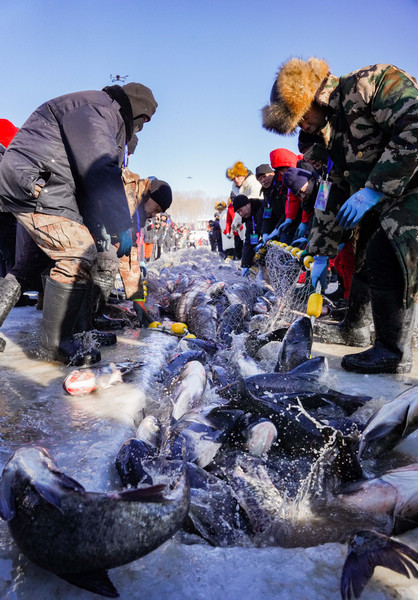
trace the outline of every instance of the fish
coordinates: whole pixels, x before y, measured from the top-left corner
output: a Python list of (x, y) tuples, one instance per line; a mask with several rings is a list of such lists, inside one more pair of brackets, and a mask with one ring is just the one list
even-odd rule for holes
[(124, 381), (124, 376), (130, 373), (136, 369), (141, 367), (145, 364), (141, 362), (132, 362), (128, 361), (123, 363), (113, 363), (97, 368), (87, 368), (72, 370), (65, 378), (63, 382), (63, 387), (66, 392), (73, 396), (80, 396), (88, 394), (94, 391), (106, 389)]
[(406, 437), (418, 427), (418, 386), (415, 386), (403, 392), (391, 401), (384, 405), (377, 411), (373, 414), (366, 424), (361, 437), (358, 453), (360, 459), (371, 443), (379, 440), (384, 442), (384, 448), (392, 447), (402, 439)]
[(253, 358), (255, 358), (258, 352), (262, 347), (270, 342), (275, 341), (282, 341), (284, 338), (288, 330), (288, 327), (282, 327), (261, 335), (259, 329), (255, 329), (249, 333), (245, 340), (244, 344), (246, 352)]
[(328, 362), (326, 357), (316, 357), (305, 362), (286, 373), (280, 373), (274, 372), (255, 375), (237, 381), (217, 389), (217, 393), (223, 398), (240, 397), (247, 392), (257, 395), (263, 394), (267, 392), (271, 394), (302, 391), (310, 391), (315, 392), (319, 390), (326, 391), (330, 389), (320, 384), (321, 379), (328, 371)]
[(378, 477), (372, 479), (350, 483), (342, 487), (341, 492), (335, 496), (335, 502), (349, 509), (353, 512), (374, 515), (386, 515), (390, 520), (391, 528), (389, 533), (396, 535), (418, 526), (418, 462), (410, 465), (391, 470)]
[(348, 541), (349, 545), (348, 552), (342, 571), (340, 582), (341, 600), (350, 600), (359, 598), (378, 565), (410, 578), (418, 578), (418, 553), (412, 548), (385, 535), (372, 530), (361, 530), (351, 534)]
[(189, 511), (190, 493), (186, 473), (182, 473), (171, 490), (163, 484), (119, 492), (99, 493), (85, 491), (83, 486), (74, 479), (63, 473), (45, 448), (25, 446), (17, 450), (5, 465), (0, 480), (0, 516), (7, 521), (10, 532), (19, 549), (30, 561), (74, 585), (113, 599), (119, 595), (106, 570), (126, 564), (147, 554), (173, 536), (180, 528)]
[(191, 306), (187, 313), (186, 322), (190, 331), (199, 338), (202, 338), (206, 340), (216, 340), (217, 320), (217, 313), (216, 308), (212, 302), (211, 298), (202, 292), (198, 292), (195, 296)]
[(206, 386), (207, 379), (205, 369), (199, 361), (191, 361), (184, 366), (178, 376), (172, 380), (167, 389), (173, 406), (172, 413), (172, 418), (178, 420), (184, 414), (199, 406)]
[(310, 318), (305, 316), (301, 316), (292, 323), (283, 339), (279, 353), (277, 363), (274, 370), (276, 372), (286, 372), (290, 371), (301, 364), (310, 359), (312, 349), (313, 337), (313, 331)]

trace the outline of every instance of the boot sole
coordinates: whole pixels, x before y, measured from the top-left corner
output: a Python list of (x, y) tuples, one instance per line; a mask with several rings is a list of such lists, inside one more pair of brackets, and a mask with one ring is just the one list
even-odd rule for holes
[(412, 368), (412, 364), (398, 365), (390, 365), (382, 363), (382, 364), (373, 366), (369, 365), (352, 364), (352, 363), (345, 361), (343, 356), (343, 358), (340, 365), (347, 371), (362, 374), (406, 374), (411, 372)]

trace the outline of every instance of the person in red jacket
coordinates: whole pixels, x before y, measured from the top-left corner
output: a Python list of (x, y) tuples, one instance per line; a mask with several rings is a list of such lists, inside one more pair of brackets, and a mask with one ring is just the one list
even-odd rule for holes
[[(269, 239), (276, 238), (283, 242), (290, 244), (293, 239), (303, 237), (310, 219), (312, 215), (301, 209), (301, 200), (289, 191), (283, 182), (283, 175), (290, 168), (300, 167), (305, 168), (306, 164), (303, 160), (303, 155), (297, 155), (293, 152), (284, 148), (278, 148), (270, 152), (270, 163), (275, 173), (275, 177), (271, 188), (276, 190), (276, 193), (271, 194), (271, 212), (269, 217), (267, 212), (263, 220), (263, 243), (265, 244)], [(306, 168), (312, 169), (310, 165)]]
[(241, 260), (242, 254), (243, 241), (239, 233), (239, 229), (243, 229), (242, 221), (238, 229), (233, 225), (234, 219), (236, 215), (231, 198), (229, 198), (228, 203), (226, 218), (226, 226), (223, 232), (225, 235), (229, 235), (233, 234), (234, 244), (234, 260)]

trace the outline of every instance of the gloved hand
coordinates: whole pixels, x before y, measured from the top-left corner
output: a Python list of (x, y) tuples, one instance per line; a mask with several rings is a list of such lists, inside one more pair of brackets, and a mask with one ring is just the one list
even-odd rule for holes
[(106, 228), (101, 224), (98, 229), (96, 233), (96, 245), (98, 252), (103, 252), (109, 250), (111, 245), (111, 236), (107, 232)]
[(229, 234), (226, 234), (227, 239), (231, 239), (232, 238), (232, 234), (231, 233), (227, 233)]
[(312, 266), (311, 273), (311, 280), (313, 288), (316, 289), (318, 281), (320, 281), (322, 289), (325, 290), (327, 286), (328, 262), (328, 256), (318, 256), (318, 255), (314, 257), (314, 262)]
[(129, 229), (118, 234), (119, 242), (120, 240), (120, 245), (117, 252), (117, 257), (120, 258), (125, 255), (129, 256), (132, 246), (132, 237), (131, 230)]
[(305, 234), (308, 225), (307, 223), (303, 223), (301, 222), (298, 226), (298, 227), (295, 233), (295, 237), (298, 238), (303, 238)]
[(289, 218), (286, 218), (284, 222), (279, 226), (277, 230), (278, 234), (282, 233), (280, 232), (285, 232), (290, 226), (293, 222), (293, 220)]
[(146, 263), (142, 261), (140, 261), (139, 264), (142, 277), (143, 278), (145, 278), (147, 273), (147, 270)]
[(260, 244), (256, 245), (254, 249), (255, 253), (257, 253), (264, 245), (264, 243), (258, 243)]
[(305, 237), (301, 237), (292, 241), (292, 246), (295, 247), (302, 249), (305, 247), (308, 240), (309, 239)]
[(249, 276), (249, 273), (250, 271), (248, 267), (245, 267), (241, 269), (241, 276), (244, 277)]
[(278, 229), (274, 229), (270, 234), (263, 234), (262, 239), (263, 239), (263, 243), (265, 244), (271, 239), (272, 239), (278, 235)]
[(363, 188), (354, 194), (343, 204), (336, 217), (336, 223), (345, 229), (354, 228), (367, 211), (377, 204), (377, 203), (385, 195), (370, 188)]

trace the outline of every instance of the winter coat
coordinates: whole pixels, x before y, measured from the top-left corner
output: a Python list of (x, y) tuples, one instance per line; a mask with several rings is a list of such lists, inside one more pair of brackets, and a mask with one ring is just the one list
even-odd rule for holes
[[(44, 214), (58, 215), (89, 226), (101, 221), (111, 235), (129, 229), (131, 220), (121, 177), (121, 171), (126, 141), (125, 123), (120, 111), (121, 105), (104, 91), (84, 91), (61, 96), (45, 103), (35, 110), (16, 134), (0, 164), (0, 200), (10, 212), (40, 212)], [(39, 196), (35, 199), (35, 187), (36, 183), (45, 184)]]
[(251, 213), (248, 219), (244, 219), (246, 233), (245, 234), (245, 239), (243, 245), (241, 265), (243, 267), (250, 267), (255, 253), (254, 249), (256, 244), (251, 244), (251, 236), (253, 232), (257, 235), (259, 240), (262, 233), (263, 216), (264, 208), (264, 201), (260, 199), (255, 200), (251, 200)]
[(360, 235), (369, 240), (373, 232), (370, 224), (378, 221), (388, 237), (400, 263), (404, 278), (404, 302), (407, 307), (418, 300), (418, 98), (418, 86), (415, 79), (397, 67), (387, 64), (379, 64), (365, 67), (341, 77), (330, 74), (318, 91), (315, 100), (327, 109), (328, 123), (322, 131), (329, 156), (334, 162), (335, 168), (349, 185), (351, 195), (364, 186), (385, 194), (371, 212), (377, 213), (378, 219), (364, 218), (359, 225)]
[(250, 171), (249, 171), (242, 185), (239, 188), (234, 182), (233, 184), (231, 194), (231, 199), (238, 195), (242, 194), (246, 196), (250, 199), (257, 199), (261, 197), (261, 185), (256, 178), (254, 174)]
[(230, 202), (227, 209), (226, 226), (224, 232), (227, 234), (233, 233), (234, 238), (239, 236), (243, 240), (245, 237), (245, 229), (242, 223), (242, 220), (238, 213), (235, 213), (232, 202)]

